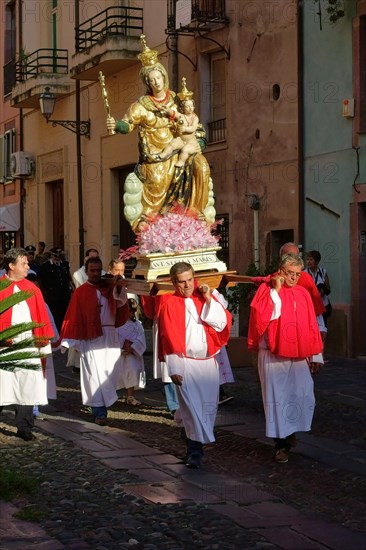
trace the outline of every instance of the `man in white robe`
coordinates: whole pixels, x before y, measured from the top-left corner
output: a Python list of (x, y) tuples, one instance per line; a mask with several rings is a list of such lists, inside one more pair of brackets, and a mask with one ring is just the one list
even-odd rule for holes
[[(99, 253), (97, 249), (91, 248), (86, 250), (84, 261), (84, 264), (77, 270), (73, 273), (72, 278), (75, 288), (79, 287), (87, 281), (88, 279), (85, 268), (85, 264), (88, 259), (92, 257), (99, 257)], [(72, 345), (68, 351), (67, 367), (73, 367), (73, 372), (80, 373), (80, 355)], [(105, 273), (102, 269), (102, 277)]]
[(270, 282), (261, 284), (252, 301), (249, 325), (248, 342), (249, 349), (258, 351), (258, 369), (262, 391), (262, 396), (266, 422), (266, 435), (273, 438), (275, 443), (275, 459), (279, 464), (288, 462), (290, 448), (296, 444), (296, 431), (310, 431), (315, 404), (312, 374), (318, 371), (322, 363), (322, 343), (313, 305), (308, 291), (297, 283), (302, 273), (303, 263), (300, 256), (284, 255), (280, 261), (278, 273), (272, 275)]
[(118, 387), (121, 352), (116, 327), (124, 324), (129, 319), (129, 312), (126, 289), (119, 283), (115, 284), (115, 279), (101, 279), (102, 264), (100, 259), (91, 257), (87, 261), (85, 265), (88, 281), (75, 290), (65, 317), (61, 333), (62, 345), (65, 349), (73, 345), (80, 354), (81, 375), (80, 380), (83, 405), (91, 406), (95, 422), (100, 425), (106, 425), (107, 417), (107, 410), (118, 398), (117, 391)]
[[(28, 338), (34, 338), (34, 345), (25, 351), (38, 352), (43, 355), (51, 354), (50, 338), (54, 335), (41, 291), (31, 282), (26, 279), (29, 269), (27, 253), (23, 248), (9, 249), (5, 256), (5, 264), (6, 274), (2, 277), (11, 284), (0, 292), (0, 301), (9, 296), (20, 291), (26, 291), (30, 293), (29, 297), (5, 311), (0, 315), (0, 329), (2, 330), (16, 324), (31, 322), (40, 323), (42, 326), (24, 332), (13, 340), (18, 341)], [(0, 370), (0, 407), (12, 405), (15, 410), (15, 424), (17, 428), (17, 436), (26, 441), (36, 439), (32, 431), (34, 426), (33, 407), (36, 403), (43, 405), (48, 404), (47, 392), (46, 365), (45, 357), (27, 359), (27, 363), (32, 363), (39, 368), (35, 370), (22, 367), (22, 362), (12, 371)], [(9, 352), (13, 351), (10, 346)]]
[(199, 468), (203, 454), (203, 444), (216, 441), (213, 432), (217, 410), (219, 391), (219, 370), (215, 356), (228, 340), (231, 326), (231, 316), (213, 296), (207, 284), (197, 287), (192, 266), (184, 262), (179, 262), (170, 269), (171, 279), (175, 289), (174, 295), (162, 295), (157, 311), (157, 317), (159, 329), (159, 351), (160, 359), (165, 362), (169, 375), (176, 386), (179, 404), (179, 414), (187, 436), (187, 452), (186, 467)]
[[(179, 426), (180, 418), (179, 414), (175, 415), (179, 408), (179, 404), (176, 391), (176, 387), (169, 375), (167, 367), (165, 362), (159, 360), (158, 343), (159, 338), (158, 333), (158, 323), (155, 309), (156, 305), (147, 298), (143, 297), (142, 302), (145, 315), (153, 321), (153, 375), (154, 379), (162, 378), (163, 386), (167, 407), (172, 416), (176, 421)], [(218, 405), (222, 404), (232, 400), (232, 396), (227, 395), (221, 385), (229, 383), (234, 383), (234, 378), (225, 345), (216, 355), (216, 359), (219, 369), (219, 377), (220, 391)], [(220, 303), (227, 310), (228, 303), (221, 293), (214, 289), (212, 294)]]

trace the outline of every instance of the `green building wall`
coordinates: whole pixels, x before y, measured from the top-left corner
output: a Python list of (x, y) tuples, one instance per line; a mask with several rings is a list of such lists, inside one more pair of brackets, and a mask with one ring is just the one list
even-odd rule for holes
[(342, 100), (348, 98), (353, 98), (352, 18), (356, 15), (356, 1), (348, 1), (345, 16), (334, 24), (330, 24), (326, 11), (326, 2), (322, 0), (322, 29), (320, 29), (320, 19), (318, 13), (318, 2), (306, 0), (303, 4), (303, 100), (304, 190), (304, 241), (305, 250), (318, 249), (322, 256), (321, 265), (327, 269), (332, 285), (331, 301), (340, 305), (349, 304), (351, 299), (350, 278), (350, 211), (349, 206), (352, 201), (353, 184), (357, 171), (357, 157), (352, 145), (352, 118), (342, 117)]

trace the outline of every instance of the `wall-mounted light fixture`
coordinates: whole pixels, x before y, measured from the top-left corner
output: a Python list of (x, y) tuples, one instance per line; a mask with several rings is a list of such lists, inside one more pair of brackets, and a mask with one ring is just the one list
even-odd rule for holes
[(84, 136), (90, 138), (90, 120), (86, 121), (58, 120), (50, 120), (50, 118), (53, 114), (56, 100), (56, 98), (52, 92), (51, 92), (49, 87), (45, 87), (45, 91), (40, 94), (39, 100), (41, 112), (47, 122), (51, 122), (53, 126), (60, 125), (76, 134)]

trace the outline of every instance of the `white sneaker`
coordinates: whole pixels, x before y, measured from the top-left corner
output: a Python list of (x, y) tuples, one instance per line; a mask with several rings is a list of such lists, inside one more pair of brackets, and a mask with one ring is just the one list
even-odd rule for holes
[(141, 405), (141, 402), (137, 400), (136, 400), (134, 396), (128, 396), (126, 402), (129, 406), (130, 405), (136, 406)]

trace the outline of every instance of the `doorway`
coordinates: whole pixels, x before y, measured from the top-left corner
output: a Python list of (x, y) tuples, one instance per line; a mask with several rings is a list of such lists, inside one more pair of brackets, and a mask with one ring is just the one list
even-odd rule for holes
[(50, 201), (52, 205), (52, 219), (48, 221), (48, 226), (52, 228), (52, 234), (53, 246), (63, 249), (64, 251), (64, 197), (63, 180), (56, 180), (58, 181), (51, 182), (47, 184), (47, 194), (50, 198)]

